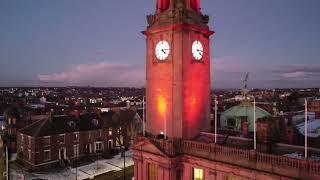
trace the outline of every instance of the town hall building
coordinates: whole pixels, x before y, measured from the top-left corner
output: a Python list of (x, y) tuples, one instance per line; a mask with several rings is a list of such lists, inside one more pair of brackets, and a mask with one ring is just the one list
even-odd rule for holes
[[(144, 136), (138, 137), (132, 148), (134, 163), (134, 180), (216, 180), (257, 179), (261, 180), (276, 179), (320, 179), (320, 164), (306, 160), (302, 160), (261, 152), (251, 149), (245, 149), (226, 146), (221, 143), (214, 143), (215, 136), (210, 132), (210, 90), (211, 86), (210, 71), (210, 37), (215, 33), (208, 27), (209, 17), (202, 12), (200, 0), (157, 0), (157, 9), (155, 14), (147, 16), (148, 25), (147, 30), (143, 32), (146, 37), (147, 48), (146, 77), (147, 82), (146, 87), (146, 132)], [(220, 135), (217, 142), (224, 141)], [(239, 137), (238, 141), (245, 141)]]

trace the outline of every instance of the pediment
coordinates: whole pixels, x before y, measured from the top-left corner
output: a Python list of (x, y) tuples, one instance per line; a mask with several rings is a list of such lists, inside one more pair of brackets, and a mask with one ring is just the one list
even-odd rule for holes
[(132, 147), (133, 150), (147, 152), (149, 153), (158, 155), (168, 157), (163, 151), (154, 144), (147, 138), (143, 138), (143, 140), (141, 140), (135, 143)]

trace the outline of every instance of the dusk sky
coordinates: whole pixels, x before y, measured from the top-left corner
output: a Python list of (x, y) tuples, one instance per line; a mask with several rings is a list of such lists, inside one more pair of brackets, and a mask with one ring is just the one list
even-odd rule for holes
[[(145, 83), (145, 55), (146, 51), (145, 38), (141, 33), (147, 25), (145, 16), (155, 12), (155, 0), (26, 0), (0, 0), (0, 86), (66, 86), (70, 85), (113, 86), (129, 86), (142, 87)], [(320, 0), (202, 0), (202, 12), (210, 16), (210, 28), (216, 32), (211, 41), (212, 88), (240, 88), (246, 72), (251, 72), (249, 86), (261, 88), (304, 87), (320, 87)]]

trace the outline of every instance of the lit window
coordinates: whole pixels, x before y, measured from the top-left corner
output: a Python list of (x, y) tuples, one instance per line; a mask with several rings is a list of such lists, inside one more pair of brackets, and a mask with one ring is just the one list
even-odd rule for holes
[(112, 134), (112, 128), (110, 127), (108, 131), (110, 132), (108, 133), (110, 137)]
[(119, 128), (117, 133), (120, 134), (121, 134), (121, 127)]
[(77, 132), (75, 133), (74, 134), (74, 141), (77, 142), (79, 141), (79, 133)]
[(237, 178), (233, 176), (228, 176), (227, 175), (226, 180), (237, 180)]
[(203, 180), (204, 178), (204, 173), (202, 169), (193, 168), (193, 180)]
[(148, 164), (148, 174), (149, 178), (147, 179), (152, 180), (157, 180), (157, 175), (158, 177), (157, 170), (157, 165), (155, 164)]

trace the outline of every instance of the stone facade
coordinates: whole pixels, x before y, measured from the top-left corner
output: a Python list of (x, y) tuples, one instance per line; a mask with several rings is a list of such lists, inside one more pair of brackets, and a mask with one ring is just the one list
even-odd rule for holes
[[(210, 37), (213, 33), (207, 25), (209, 18), (201, 13), (200, 0), (157, 0), (157, 13), (147, 17), (149, 26), (144, 33), (147, 38), (147, 58), (146, 113), (147, 117), (146, 124), (147, 136), (137, 138), (132, 148), (134, 161), (134, 180), (216, 180), (254, 179), (262, 180), (277, 179), (308, 179), (313, 180), (320, 179), (320, 163), (311, 162), (263, 153), (249, 149), (253, 143), (248, 138), (232, 138), (238, 142), (231, 142), (235, 145), (241, 144), (239, 148), (232, 148), (213, 143), (213, 134), (201, 132), (210, 130), (210, 42)], [(157, 61), (155, 54), (156, 43), (162, 41), (167, 41), (172, 48), (165, 61)], [(195, 61), (192, 57), (191, 49), (192, 43), (197, 40), (203, 43), (204, 53), (202, 61)], [(261, 135), (262, 139), (266, 136), (268, 123), (261, 126), (265, 133)], [(247, 115), (240, 115), (239, 123), (248, 121)], [(200, 142), (198, 137), (205, 134), (204, 139), (210, 139), (206, 142)], [(224, 137), (219, 137), (223, 142), (229, 140), (228, 136)], [(242, 133), (240, 127), (238, 132)], [(248, 149), (239, 149), (244, 147)]]
[(203, 179), (217, 180), (226, 179), (249, 179), (266, 180), (273, 179), (277, 180), (284, 179), (301, 179), (316, 180), (320, 178), (320, 163), (317, 163), (280, 156), (272, 155), (258, 152), (251, 150), (244, 150), (221, 146), (213, 143), (210, 144), (187, 140), (167, 140), (141, 137), (137, 140), (136, 145), (132, 148), (134, 152), (135, 172), (135, 179), (140, 180), (147, 180), (149, 171), (148, 166), (151, 164), (155, 164), (157, 168), (157, 180), (193, 180), (195, 168), (203, 171)]

